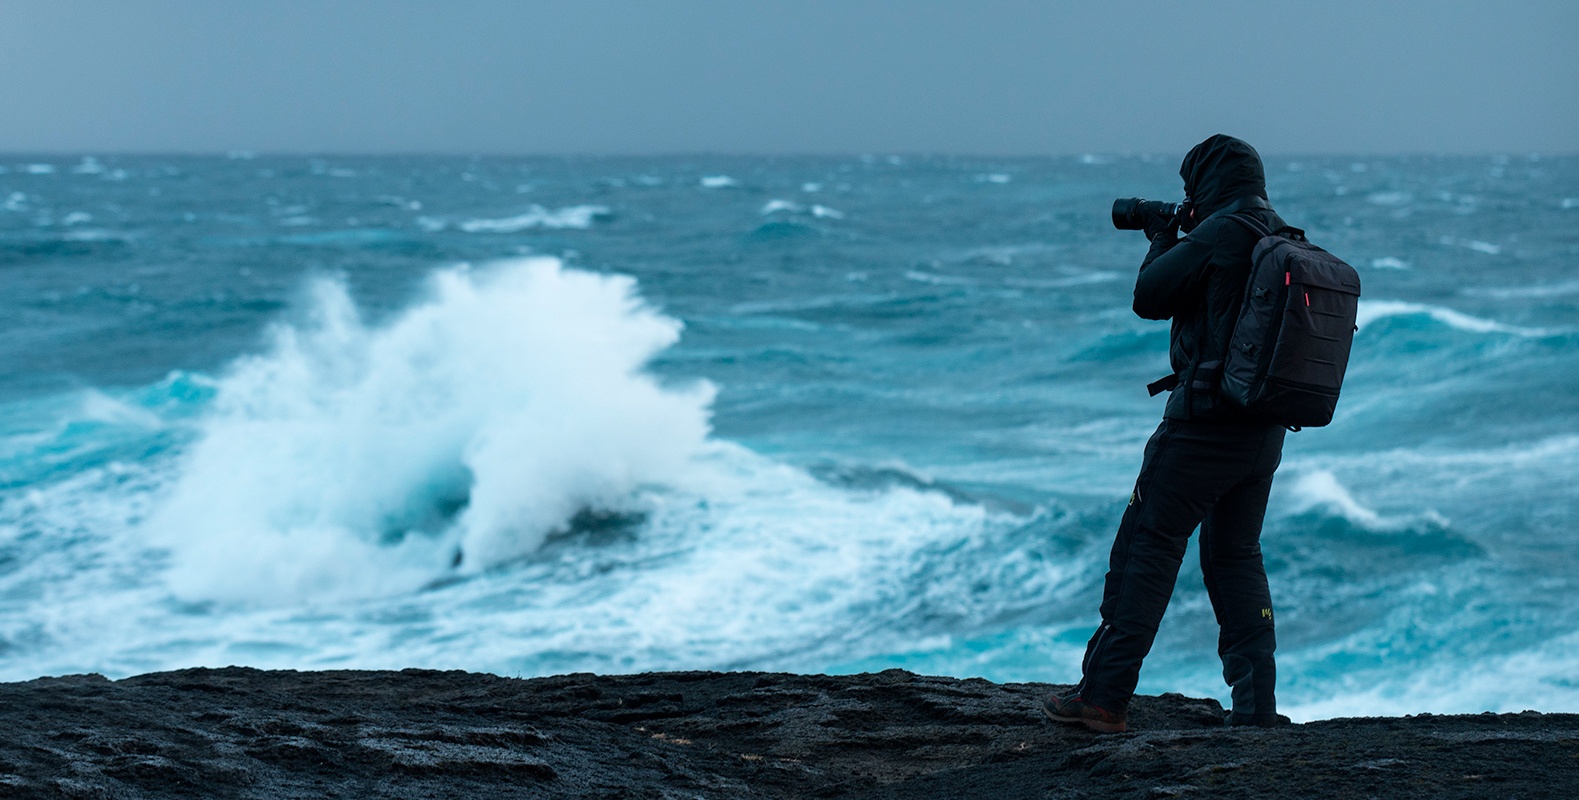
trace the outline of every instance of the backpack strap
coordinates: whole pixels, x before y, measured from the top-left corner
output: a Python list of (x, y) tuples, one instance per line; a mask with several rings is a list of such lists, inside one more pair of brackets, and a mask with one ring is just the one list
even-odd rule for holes
[(1307, 241), (1304, 230), (1286, 225), (1276, 230), (1271, 229), (1259, 220), (1247, 214), (1242, 214), (1237, 212), (1226, 215), (1226, 219), (1231, 219), (1250, 229), (1253, 233), (1262, 238), (1275, 235), (1302, 242)]
[(1260, 238), (1265, 238), (1273, 235), (1278, 232), (1272, 231), (1268, 226), (1257, 219), (1247, 214), (1236, 213), (1227, 214), (1225, 218), (1233, 220), (1248, 228)]
[(1181, 384), (1181, 378), (1176, 374), (1172, 374), (1148, 384), (1147, 388), (1150, 396), (1154, 397), (1164, 391), (1171, 391)]

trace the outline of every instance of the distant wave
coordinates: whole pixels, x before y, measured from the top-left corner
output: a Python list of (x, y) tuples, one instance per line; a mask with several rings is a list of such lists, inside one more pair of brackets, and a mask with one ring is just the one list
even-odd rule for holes
[(461, 222), (456, 226), (467, 233), (512, 233), (535, 228), (563, 229), (567, 228), (588, 229), (596, 219), (610, 214), (610, 208), (600, 205), (581, 205), (566, 207), (551, 211), (539, 205), (533, 205), (524, 213), (516, 216), (496, 219), (474, 219)]
[(1529, 286), (1507, 287), (1492, 287), (1476, 289), (1465, 289), (1464, 293), (1504, 299), (1548, 298), (1579, 294), (1579, 279), (1552, 284), (1542, 284)]
[(774, 199), (765, 204), (759, 213), (765, 216), (769, 216), (777, 213), (802, 214), (808, 213), (817, 218), (843, 219), (845, 215), (841, 212), (830, 207), (818, 204), (814, 204), (809, 207), (796, 202), (780, 199)]
[(1560, 335), (1561, 331), (1513, 326), (1470, 315), (1443, 306), (1404, 301), (1369, 301), (1361, 300), (1356, 323), (1361, 330), (1381, 319), (1389, 317), (1422, 315), (1455, 329), (1475, 333), (1497, 333), (1536, 338)]
[(1449, 521), (1433, 510), (1410, 515), (1386, 516), (1360, 503), (1330, 470), (1317, 469), (1300, 474), (1295, 480), (1292, 488), (1293, 510), (1298, 513), (1315, 509), (1322, 509), (1335, 514), (1362, 528), (1377, 532), (1400, 531), (1415, 528), (1423, 524), (1432, 527), (1446, 527)]
[(1406, 262), (1398, 258), (1390, 256), (1371, 259), (1370, 265), (1372, 268), (1381, 269), (1390, 269), (1405, 270), (1410, 269), (1410, 265)]

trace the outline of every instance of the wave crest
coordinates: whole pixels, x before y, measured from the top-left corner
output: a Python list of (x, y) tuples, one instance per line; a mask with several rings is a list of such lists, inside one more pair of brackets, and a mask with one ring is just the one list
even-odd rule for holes
[(432, 277), (429, 298), (379, 327), (365, 325), (342, 282), (323, 280), (311, 285), (308, 322), (275, 327), (270, 352), (239, 360), (219, 382), (216, 397), (167, 503), (149, 525), (174, 554), (171, 583), (180, 595), (265, 602), (325, 595), (366, 595), (410, 590), (453, 568), (477, 570), (529, 553), (584, 507), (617, 508), (630, 504), (636, 488), (675, 477), (707, 439), (713, 387), (704, 383), (681, 389), (662, 386), (642, 369), (649, 359), (678, 340), (681, 324), (642, 303), (631, 278), (568, 270), (552, 258), (505, 261), (478, 272), (460, 266)]

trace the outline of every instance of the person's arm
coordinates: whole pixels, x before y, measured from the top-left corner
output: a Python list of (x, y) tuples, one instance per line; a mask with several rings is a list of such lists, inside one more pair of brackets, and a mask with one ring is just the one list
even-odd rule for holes
[(1194, 299), (1213, 252), (1213, 246), (1197, 234), (1204, 233), (1198, 229), (1190, 236), (1179, 239), (1173, 229), (1163, 229), (1152, 236), (1152, 245), (1141, 267), (1135, 288), (1133, 310), (1141, 318), (1156, 320), (1168, 320)]

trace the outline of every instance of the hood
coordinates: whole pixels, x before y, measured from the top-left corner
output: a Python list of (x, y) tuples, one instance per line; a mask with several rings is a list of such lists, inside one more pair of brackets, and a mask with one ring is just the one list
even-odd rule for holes
[(1265, 174), (1260, 156), (1252, 146), (1242, 140), (1217, 133), (1196, 146), (1184, 158), (1180, 171), (1184, 183), (1186, 196), (1196, 207), (1197, 218), (1203, 218), (1245, 196), (1253, 195), (1266, 199)]

